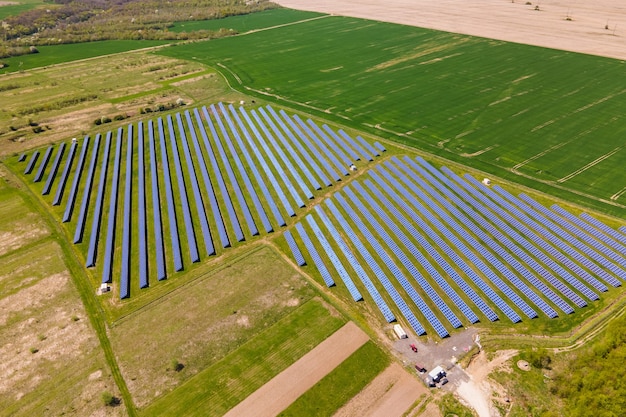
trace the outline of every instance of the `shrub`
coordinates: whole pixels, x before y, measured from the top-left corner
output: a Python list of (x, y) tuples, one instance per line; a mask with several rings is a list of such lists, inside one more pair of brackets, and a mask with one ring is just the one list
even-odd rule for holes
[(177, 359), (173, 359), (170, 364), (170, 368), (167, 368), (177, 372), (183, 371), (181, 370), (184, 369), (184, 364), (180, 363)]
[(104, 391), (106, 392), (103, 392), (101, 397), (103, 402), (105, 406), (112, 406), (110, 407), (116, 406), (120, 404), (120, 399), (111, 394), (109, 391)]
[(45, 129), (40, 126), (35, 126), (37, 127), (33, 127), (32, 130), (35, 133), (40, 133), (44, 131), (44, 130)]

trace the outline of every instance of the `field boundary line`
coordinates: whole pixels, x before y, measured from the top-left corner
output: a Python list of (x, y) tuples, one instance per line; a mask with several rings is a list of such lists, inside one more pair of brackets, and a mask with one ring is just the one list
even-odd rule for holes
[(618, 199), (622, 194), (626, 193), (626, 186), (619, 191), (611, 196), (610, 199), (614, 201)]
[(512, 172), (517, 173), (518, 173), (518, 169), (532, 161), (533, 161), (551, 152), (552, 151), (560, 148), (571, 142), (573, 140), (562, 142), (551, 147), (517, 164), (511, 168)]
[(223, 417), (272, 417), (278, 414), (328, 374), (369, 340), (369, 336), (352, 321), (348, 321), (346, 324), (290, 366), (277, 375), (229, 411)]
[(613, 150), (582, 167), (568, 175), (556, 181), (559, 183), (562, 183), (580, 174), (581, 173), (607, 159), (619, 151), (624, 147), (620, 146)]

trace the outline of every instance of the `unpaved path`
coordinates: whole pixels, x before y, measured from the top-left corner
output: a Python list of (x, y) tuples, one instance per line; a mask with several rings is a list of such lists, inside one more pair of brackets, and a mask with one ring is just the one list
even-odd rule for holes
[(369, 340), (368, 336), (357, 326), (352, 321), (348, 323), (278, 375), (264, 385), (227, 413), (224, 417), (271, 417), (275, 416), (286, 408), (304, 393)]
[(426, 387), (397, 363), (393, 363), (380, 374), (358, 394), (345, 405), (337, 411), (333, 417), (351, 417), (355, 416), (368, 417), (388, 417), (403, 416), (407, 410), (423, 394), (428, 394)]
[[(274, 0), (279, 4), (286, 7), (390, 22), (482, 37), (622, 59), (626, 59), (626, 2), (615, 0), (531, 0), (528, 6), (526, 0), (436, 0), (320, 0), (313, 2), (309, 0)], [(534, 10), (538, 4), (540, 10)]]

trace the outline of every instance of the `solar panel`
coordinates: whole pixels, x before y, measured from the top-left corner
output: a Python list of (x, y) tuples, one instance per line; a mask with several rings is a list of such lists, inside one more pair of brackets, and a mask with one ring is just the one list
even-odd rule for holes
[[(207, 152), (221, 195), (223, 201), (226, 206), (231, 225), (235, 233), (236, 240), (240, 242), (246, 239), (242, 230), (237, 216), (228, 190), (225, 183), (212, 146), (207, 135), (203, 122), (197, 109), (194, 109), (194, 113), (199, 130), (203, 139), (204, 147)], [(210, 126), (209, 120), (206, 120), (207, 124)]]
[(626, 244), (626, 236), (624, 236), (620, 233), (614, 230), (598, 220), (594, 218), (590, 215), (584, 212), (580, 214), (580, 218), (587, 222), (615, 240), (624, 244)]
[(166, 278), (166, 274), (164, 248), (160, 200), (160, 196), (157, 172), (157, 163), (153, 121), (151, 119), (148, 123), (149, 143), (151, 174), (152, 204), (154, 233), (155, 245), (154, 243), (156, 264), (157, 270), (157, 279), (162, 280)]
[(130, 297), (130, 272), (131, 232), (132, 224), (131, 220), (132, 200), (133, 157), (133, 125), (129, 125), (127, 135), (126, 158), (126, 171), (124, 201), (123, 212), (122, 245), (120, 275), (120, 285), (119, 289), (120, 299), (124, 299)]
[(302, 129), (312, 140), (317, 146), (321, 150), (322, 156), (330, 160), (335, 166), (340, 173), (345, 176), (349, 175), (348, 168), (349, 164), (347, 165), (339, 160), (333, 151), (324, 143), (318, 137), (298, 116), (294, 114), (293, 118)]
[(210, 256), (215, 254), (215, 250), (202, 197), (198, 180), (195, 171), (194, 162), (191, 155), (187, 138), (180, 113), (176, 113), (178, 131), (180, 135), (180, 140), (185, 158), (188, 176), (191, 184), (195, 204), (196, 212), (200, 225), (205, 248), (207, 255)]
[[(274, 135), (267, 134), (268, 137), (288, 168), (289, 169), (294, 170), (295, 175), (299, 169), (300, 170), (304, 173), (308, 182), (314, 189), (319, 190), (322, 188), (318, 181), (312, 174), (308, 167), (300, 157), (298, 153), (285, 138), (281, 131), (263, 108), (259, 108), (258, 111), (263, 117), (264, 121), (268, 123)], [(276, 136), (285, 149), (286, 155), (272, 136)], [(306, 186), (303, 190), (307, 195), (308, 198), (313, 198), (312, 194)], [(297, 171), (295, 167), (287, 157), (287, 155), (291, 156), (298, 168)]]
[(346, 140), (345, 140), (332, 130), (327, 124), (323, 124), (322, 128), (328, 135), (338, 146), (341, 149), (347, 154), (349, 162), (359, 161), (362, 158), (352, 149), (351, 149)]
[[(368, 209), (350, 188), (346, 186), (344, 190), (350, 199), (350, 203), (356, 206), (370, 225), (374, 228), (384, 244), (389, 247), (411, 275), (417, 282), (448, 320), (455, 328), (463, 325), (426, 280), (422, 276), (417, 268), (406, 254), (400, 248)], [(439, 286), (454, 303), (473, 324), (480, 320), (445, 280), (426, 258), (400, 229), (395, 220), (391, 219), (386, 213), (359, 184), (355, 182), (355, 186), (359, 188), (359, 194), (376, 213), (380, 216), (383, 221), (408, 250), (411, 255), (419, 264), (423, 266)]]
[(289, 230), (285, 230), (284, 235), (285, 239), (293, 255), (294, 259), (298, 266), (306, 265), (306, 262), (300, 249), (295, 241), (293, 236)]
[[(324, 263), (322, 259), (317, 250), (310, 239), (301, 223), (297, 223), (295, 227), (299, 234), (316, 267), (320, 273), (324, 281), (328, 287), (334, 286), (335, 284), (328, 269)], [(358, 297), (355, 301), (362, 299), (359, 293)], [(356, 290), (355, 286), (353, 289)], [(358, 293), (358, 289), (356, 292)]]
[(43, 177), (46, 168), (48, 163), (54, 147), (50, 146), (51, 147), (48, 147), (41, 161), (38, 169), (36, 173), (34, 178), (34, 182), (40, 182)]
[(109, 210), (107, 218), (107, 232), (105, 244), (105, 250), (103, 254), (104, 258), (102, 274), (102, 283), (112, 283), (112, 267), (114, 252), (117, 207), (121, 157), (123, 130), (120, 126), (117, 133), (116, 150), (114, 162), (113, 176), (111, 182), (111, 190), (109, 202)]
[[(314, 146), (312, 142), (300, 129), (292, 119), (288, 116), (284, 110), (280, 110), (280, 114), (282, 117), (289, 125), (290, 130), (298, 135), (299, 141), (294, 138), (292, 140), (296, 145), (301, 142), (305, 144), (308, 149), (310, 150), (314, 157), (309, 159), (311, 162), (316, 161), (322, 165), (330, 177), (336, 181), (341, 181), (341, 175), (331, 166), (318, 149)], [(326, 185), (329, 186), (333, 184), (329, 181), (325, 181)], [(304, 151), (302, 155), (305, 155)]]
[(48, 195), (50, 191), (53, 182), (57, 174), (61, 159), (64, 153), (66, 145), (65, 143), (61, 143), (58, 149), (50, 171), (42, 191), (42, 195)]
[(65, 165), (53, 200), (52, 205), (55, 206), (60, 204), (67, 182), (73, 162), (77, 146), (77, 142), (75, 140), (70, 147), (69, 153), (65, 163)]
[[(286, 223), (276, 204), (276, 203), (255, 164), (245, 144), (241, 138), (237, 130), (233, 127), (231, 127), (240, 150), (243, 154), (249, 167), (252, 172), (255, 179), (261, 190), (265, 201), (269, 206), (279, 226), (285, 226)], [(233, 106), (230, 104), (228, 108), (239, 128), (247, 139), (248, 143), (252, 141), (248, 131), (242, 124), (242, 122)], [(226, 111), (223, 109), (223, 114), (230, 120)], [(285, 198), (281, 189), (281, 194), (283, 199)], [(273, 230), (266, 230), (269, 232)]]
[[(306, 149), (294, 135), (291, 129), (287, 127), (283, 121), (270, 105), (267, 105), (266, 108), (286, 134), (289, 139), (290, 139), (291, 143), (285, 139), (283, 143), (288, 152), (298, 156), (299, 160), (295, 161), (305, 167), (309, 164), (315, 173), (321, 180), (324, 185), (331, 186), (332, 182), (320, 168), (315, 159), (314, 160)], [(311, 183), (317, 189), (321, 189), (321, 185), (316, 180), (317, 184)], [(310, 178), (312, 182), (315, 178), (309, 170)], [(291, 145), (292, 143), (296, 148), (295, 150)]]
[(27, 175), (31, 173), (39, 156), (40, 152), (38, 151), (34, 151), (25, 169), (24, 174)]
[(137, 159), (138, 163), (137, 172), (137, 212), (138, 224), (137, 228), (138, 242), (138, 267), (140, 288), (145, 288), (149, 286), (148, 270), (147, 238), (146, 209), (145, 182), (145, 148), (144, 129), (143, 122), (139, 121), (137, 130), (138, 136), (138, 155)]
[(83, 196), (80, 208), (74, 235), (73, 243), (78, 243), (82, 241), (83, 231), (86, 219), (93, 182), (93, 180), (96, 168), (101, 136), (99, 133), (95, 140), (94, 147), (92, 150), (91, 160), (84, 187), (82, 196)]
[(163, 174), (167, 211), (167, 217), (169, 222), (169, 226), (172, 254), (175, 271), (181, 271), (183, 268), (180, 240), (178, 229), (176, 212), (175, 208), (173, 192), (167, 147), (162, 117), (157, 119), (158, 125), (158, 131), (160, 140), (161, 166)]
[[(241, 190), (240, 186), (232, 169), (229, 158), (226, 154), (221, 142), (221, 138), (214, 129), (213, 125), (210, 121), (211, 119), (205, 107), (203, 107), (203, 112), (206, 120), (214, 136), (214, 140), (222, 161), (222, 164), (226, 170), (228, 176), (232, 187), (239, 203), (240, 208), (248, 225), (251, 235), (255, 236), (259, 234), (258, 229), (252, 216), (250, 210)], [(227, 133), (220, 118), (217, 115), (217, 111), (213, 104), (210, 106), (211, 110), (220, 128), (223, 135), (228, 138)]]
[(167, 115), (167, 119), (171, 151), (172, 158), (173, 158), (178, 187), (180, 202), (183, 214), (183, 220), (187, 237), (188, 249), (190, 257), (192, 262), (199, 262), (200, 258), (191, 215), (185, 179), (182, 170), (177, 143), (177, 138), (174, 129), (171, 115)]
[[(512, 256), (503, 247), (445, 199), (434, 189), (425, 182), (412, 170), (395, 157), (391, 160), (398, 165), (406, 176), (403, 181), (423, 203), (434, 211), (453, 229), (459, 233), (476, 253), (480, 254), (504, 276), (513, 286), (520, 291), (549, 317), (554, 319), (558, 314), (532, 289), (517, 277), (513, 272), (517, 272), (529, 281), (536, 289), (569, 313), (573, 312), (572, 308), (540, 281), (527, 269)], [(400, 172), (389, 163), (385, 164), (396, 175)], [(453, 215), (451, 216), (444, 211), (437, 208), (435, 201)], [(495, 254), (503, 258), (513, 270), (499, 260)], [(412, 183), (409, 178), (426, 191), (424, 193)], [(474, 233), (484, 244), (482, 244), (467, 231)]]
[(361, 145), (360, 145), (344, 131), (341, 129), (339, 129), (338, 132), (344, 139), (348, 143), (356, 150), (357, 154), (357, 160), (369, 161), (373, 161), (373, 157), (366, 152)]
[(81, 178), (87, 151), (89, 146), (89, 136), (86, 136), (84, 139), (79, 158), (78, 164), (74, 172), (74, 176), (72, 185), (62, 220), (62, 222), (66, 222), (70, 221), (74, 207), (76, 194), (78, 189), (78, 185)]
[(109, 160), (111, 137), (111, 132), (108, 131), (105, 142), (104, 153), (100, 170), (100, 177), (97, 194), (92, 217), (92, 225), (89, 237), (89, 244), (86, 259), (86, 267), (92, 267), (95, 265), (102, 213), (106, 183)]
[[(224, 138), (230, 152), (230, 157), (234, 160), (240, 175), (252, 200), (266, 232), (268, 233), (273, 231), (272, 226), (263, 207), (255, 189), (236, 150), (230, 137), (220, 122), (220, 128), (223, 130)], [(219, 103), (221, 113), (227, 122), (232, 133), (237, 137), (238, 133), (233, 123), (228, 114), (228, 112), (222, 103)], [(219, 114), (215, 113), (215, 115), (218, 121), (221, 120)]]
[(386, 148), (379, 142), (375, 142), (374, 145), (379, 150), (382, 152), (386, 152)]
[(364, 299), (355, 285), (350, 276), (324, 234), (316, 223), (314, 218), (309, 214), (305, 218), (311, 227), (314, 233), (324, 250), (324, 253), (330, 260), (342, 281), (346, 286), (354, 301), (358, 301)]

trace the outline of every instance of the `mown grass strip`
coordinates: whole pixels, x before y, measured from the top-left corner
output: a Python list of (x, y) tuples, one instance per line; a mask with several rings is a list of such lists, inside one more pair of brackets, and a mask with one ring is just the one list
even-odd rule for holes
[(359, 392), (381, 372), (389, 365), (389, 357), (384, 354), (382, 350), (369, 340), (341, 364), (282, 412), (279, 416), (284, 417), (317, 416), (315, 417), (332, 416), (342, 406)]
[(222, 360), (207, 368), (169, 394), (157, 400), (143, 411), (142, 415), (177, 416), (188, 415), (190, 411), (207, 416), (220, 416), (301, 357), (344, 324), (346, 319), (331, 315), (319, 300), (311, 300), (260, 334), (252, 338)]

